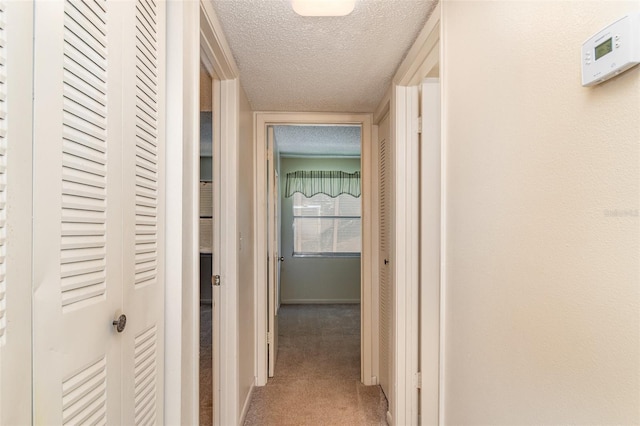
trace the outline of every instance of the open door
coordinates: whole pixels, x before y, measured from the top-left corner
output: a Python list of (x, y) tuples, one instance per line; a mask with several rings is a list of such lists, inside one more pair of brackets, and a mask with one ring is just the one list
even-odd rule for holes
[(274, 216), (276, 227), (275, 233), (276, 253), (276, 266), (275, 273), (276, 271), (275, 286), (276, 284), (275, 293), (275, 310), (276, 316), (278, 315), (280, 306), (281, 278), (281, 274), (282, 262), (284, 262), (284, 256), (282, 256), (281, 233), (281, 196), (280, 188), (281, 190), (280, 179), (279, 154), (276, 146), (276, 154), (277, 156), (275, 162), (276, 167), (275, 174), (274, 190), (275, 202)]
[(420, 396), (420, 408), (422, 424), (437, 424), (439, 420), (439, 411), (440, 325), (441, 234), (441, 169), (440, 84), (438, 78), (428, 78), (422, 83), (420, 106), (423, 126), (421, 134), (420, 154), (421, 160), (421, 188), (420, 201), (421, 219), (420, 253), (421, 257), (420, 332), (420, 370), (422, 378), (422, 384)]
[(278, 318), (280, 290), (280, 267), (282, 259), (280, 252), (280, 199), (278, 165), (279, 161), (274, 139), (274, 128), (270, 126), (267, 131), (268, 157), (268, 197), (267, 201), (268, 205), (268, 306), (268, 377), (274, 377), (278, 345)]

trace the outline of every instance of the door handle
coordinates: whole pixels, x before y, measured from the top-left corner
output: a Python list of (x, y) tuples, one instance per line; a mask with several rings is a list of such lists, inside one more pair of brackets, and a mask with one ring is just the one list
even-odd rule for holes
[(277, 259), (281, 262), (284, 262), (284, 257), (282, 256)]
[(114, 320), (113, 320), (112, 324), (116, 329), (117, 333), (122, 333), (124, 330), (126, 326), (127, 319), (126, 315), (122, 314), (121, 314)]
[(384, 259), (384, 263), (386, 266), (389, 262), (389, 260), (388, 259)]

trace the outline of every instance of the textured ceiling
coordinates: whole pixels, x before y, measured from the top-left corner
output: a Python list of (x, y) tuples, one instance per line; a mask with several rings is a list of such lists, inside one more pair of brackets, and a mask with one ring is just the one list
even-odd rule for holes
[(281, 156), (325, 156), (348, 157), (360, 157), (361, 131), (360, 126), (301, 126), (279, 125), (274, 127), (274, 137)]
[(254, 110), (273, 111), (373, 112), (383, 96), (399, 64), (422, 28), (436, 2), (423, 0), (358, 0), (353, 13), (344, 17), (302, 17), (293, 12), (289, 0), (211, 0), (240, 71), (242, 84)]

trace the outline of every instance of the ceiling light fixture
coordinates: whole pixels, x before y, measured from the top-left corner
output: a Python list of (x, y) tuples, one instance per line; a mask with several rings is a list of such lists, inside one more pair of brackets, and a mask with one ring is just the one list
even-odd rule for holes
[(356, 0), (291, 0), (293, 10), (298, 14), (302, 16), (345, 16), (350, 14), (354, 9)]

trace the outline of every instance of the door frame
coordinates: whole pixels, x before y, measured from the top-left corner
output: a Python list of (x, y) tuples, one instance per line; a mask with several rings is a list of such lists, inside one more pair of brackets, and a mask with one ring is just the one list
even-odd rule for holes
[(267, 384), (268, 373), (267, 327), (268, 321), (267, 300), (267, 195), (265, 191), (267, 172), (267, 125), (343, 125), (348, 124), (361, 125), (361, 136), (362, 140), (361, 155), (363, 207), (362, 216), (361, 291), (361, 381), (366, 385), (377, 384), (376, 373), (373, 368), (373, 355), (375, 349), (372, 344), (377, 330), (373, 325), (374, 312), (372, 283), (373, 269), (371, 239), (373, 222), (370, 213), (372, 208), (371, 201), (371, 191), (374, 174), (371, 167), (372, 133), (372, 114), (342, 113), (286, 112), (254, 112), (254, 128), (256, 157), (255, 168), (256, 172), (255, 201), (256, 211), (255, 222), (256, 320), (256, 386), (263, 386)]
[(239, 72), (211, 3), (203, 0), (196, 2), (167, 1), (167, 170), (166, 264), (165, 319), (166, 327), (165, 350), (165, 424), (197, 424), (199, 419), (199, 198), (199, 77), (201, 58), (210, 74), (219, 77), (214, 82), (214, 149), (219, 149), (221, 190), (221, 209), (219, 244), (226, 249), (221, 251), (220, 270), (212, 272), (221, 276), (222, 285), (219, 291), (220, 317), (219, 332), (221, 349), (214, 370), (219, 371), (215, 405), (215, 424), (237, 424), (239, 419), (237, 341), (238, 313), (237, 276), (238, 268), (236, 207), (237, 203), (239, 87)]
[[(280, 266), (280, 228), (278, 224), (281, 203), (279, 199), (280, 193), (278, 189), (279, 152), (276, 145), (273, 126), (267, 126), (267, 161), (268, 165), (266, 193), (267, 197), (267, 253), (268, 257), (267, 266), (268, 271), (267, 284), (268, 305), (267, 312), (275, 311), (275, 316), (267, 315), (267, 328), (270, 332), (267, 340), (268, 350), (268, 376), (273, 377), (277, 360), (278, 336), (278, 323), (280, 280), (279, 270)], [(268, 346), (271, 341), (271, 347)]]
[[(430, 235), (422, 229), (420, 236), (413, 231), (419, 227), (421, 210), (427, 207), (422, 203), (418, 182), (421, 172), (418, 157), (419, 147), (419, 87), (425, 78), (441, 74), (443, 43), (441, 35), (442, 5), (438, 3), (395, 75), (391, 87), (374, 114), (376, 124), (389, 112), (394, 161), (395, 173), (395, 217), (393, 226), (396, 232), (392, 242), (396, 264), (393, 270), (395, 284), (393, 373), (394, 388), (392, 400), (387, 414), (388, 422), (393, 425), (414, 424), (442, 424), (444, 411), (444, 375), (445, 277), (446, 249), (445, 245), (446, 217), (446, 135), (440, 134), (440, 169), (438, 186), (440, 195), (439, 203), (431, 210), (440, 217), (438, 233), (429, 228)], [(427, 282), (422, 274), (425, 269), (425, 257), (420, 255), (430, 243), (439, 253), (440, 275)], [(428, 318), (423, 314), (427, 306), (435, 311)], [(441, 97), (440, 104), (441, 115), (440, 122), (444, 119), (444, 103)], [(430, 348), (426, 352), (420, 348)]]
[(34, 37), (34, 2), (5, 2), (4, 7), (4, 39), (8, 41), (4, 48), (5, 60), (9, 66), (5, 68), (6, 88), (5, 110), (8, 121), (4, 127), (6, 140), (5, 165), (5, 232), (4, 289), (0, 288), (4, 305), (0, 304), (4, 314), (4, 327), (0, 337), (0, 424), (32, 424), (33, 380), (32, 367), (33, 347), (32, 314), (34, 285), (32, 273), (33, 233), (32, 225), (33, 207), (33, 113)]

